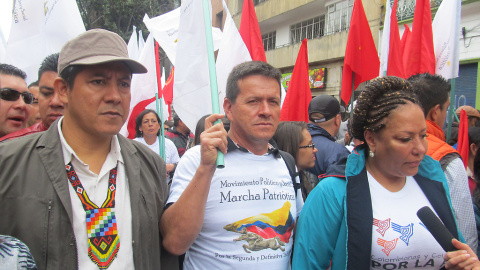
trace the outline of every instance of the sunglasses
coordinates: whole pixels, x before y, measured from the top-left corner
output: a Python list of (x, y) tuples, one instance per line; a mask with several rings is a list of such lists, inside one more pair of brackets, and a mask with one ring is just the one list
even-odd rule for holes
[(17, 101), (21, 95), (26, 104), (31, 104), (33, 103), (35, 98), (34, 98), (33, 94), (32, 94), (28, 92), (24, 92), (22, 93), (14, 89), (8, 88), (0, 88), (0, 99), (8, 101)]
[(316, 145), (312, 142), (311, 144), (302, 146), (299, 146), (299, 148), (314, 148), (315, 146)]

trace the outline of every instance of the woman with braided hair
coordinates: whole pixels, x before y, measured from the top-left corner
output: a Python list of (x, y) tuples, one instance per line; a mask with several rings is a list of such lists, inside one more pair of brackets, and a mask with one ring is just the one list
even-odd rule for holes
[(453, 244), (459, 251), (446, 253), (420, 221), (415, 213), (424, 206), (430, 207), (442, 221), (455, 238), (463, 241), (452, 212), (445, 176), (438, 162), (427, 156), (426, 126), (423, 112), (416, 98), (410, 83), (403, 79), (395, 77), (385, 77), (372, 80), (358, 98), (354, 113), (351, 131), (353, 137), (365, 142), (356, 148), (348, 158), (344, 176), (324, 178), (308, 196), (297, 224), (293, 262), (294, 269), (378, 269), (443, 269), (480, 269), (478, 258), (466, 244), (453, 239)]

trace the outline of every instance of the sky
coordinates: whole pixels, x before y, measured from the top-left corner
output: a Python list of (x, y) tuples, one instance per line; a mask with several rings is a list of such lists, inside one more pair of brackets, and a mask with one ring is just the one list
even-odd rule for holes
[(8, 38), (12, 21), (12, 12), (14, 0), (0, 0), (0, 27), (5, 37), (5, 39), (9, 39)]

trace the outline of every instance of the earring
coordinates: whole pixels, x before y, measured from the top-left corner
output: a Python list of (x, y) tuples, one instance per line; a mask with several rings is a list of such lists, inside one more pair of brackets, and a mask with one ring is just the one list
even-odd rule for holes
[(375, 155), (375, 153), (374, 152), (370, 150), (369, 153), (369, 155), (372, 159)]

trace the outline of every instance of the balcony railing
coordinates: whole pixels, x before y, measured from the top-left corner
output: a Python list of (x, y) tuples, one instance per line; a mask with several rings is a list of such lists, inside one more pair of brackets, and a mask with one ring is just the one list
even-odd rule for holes
[[(415, 9), (415, 0), (398, 0), (397, 16), (397, 20), (400, 21), (408, 20), (413, 18)], [(431, 9), (432, 8), (436, 8), (441, 4), (442, 0), (430, 0)], [(390, 3), (392, 7), (393, 5), (393, 0), (390, 0)]]

